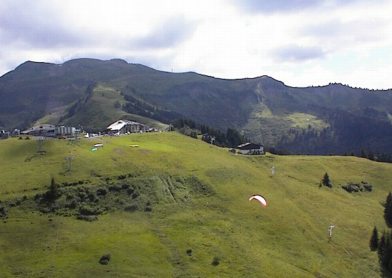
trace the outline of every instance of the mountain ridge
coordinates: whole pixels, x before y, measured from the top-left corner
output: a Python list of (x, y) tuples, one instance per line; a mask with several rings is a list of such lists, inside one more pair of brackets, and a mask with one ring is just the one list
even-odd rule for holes
[(95, 58), (74, 58), (61, 63), (57, 63), (49, 62), (28, 60), (24, 62), (19, 65), (13, 70), (7, 72), (0, 76), (1, 78), (16, 70), (18, 70), (28, 65), (40, 65), (57, 66), (61, 66), (81, 62), (85, 61), (90, 62), (109, 62), (120, 65), (128, 65), (139, 66), (155, 71), (163, 73), (176, 74), (195, 74), (201, 76), (219, 80), (231, 81), (246, 80), (255, 80), (265, 78), (267, 78), (283, 84), (285, 86), (292, 88), (306, 89), (307, 88), (316, 88), (332, 86), (341, 86), (355, 89), (359, 89), (373, 91), (392, 91), (392, 87), (384, 89), (365, 87), (361, 87), (353, 86), (349, 84), (345, 84), (340, 82), (336, 82), (332, 81), (327, 84), (319, 85), (321, 84), (315, 84), (302, 86), (290, 85), (282, 81), (267, 74), (258, 75), (253, 77), (243, 77), (227, 78), (205, 74), (194, 71), (177, 72), (155, 69), (152, 67), (144, 65), (140, 63), (135, 63), (129, 62), (121, 58), (112, 58), (107, 60)]
[[(12, 71), (0, 77), (0, 126), (7, 129), (16, 128), (26, 128), (48, 115), (63, 108), (65, 116), (73, 105), (85, 97), (89, 87), (101, 85), (118, 92), (126, 98), (124, 104), (120, 109), (127, 113), (136, 114), (162, 121), (167, 124), (176, 117), (188, 118), (200, 123), (219, 129), (235, 128), (253, 141), (292, 152), (326, 154), (332, 153), (357, 152), (363, 149), (381, 153), (390, 152), (392, 145), (384, 142), (392, 139), (392, 90), (372, 90), (352, 87), (339, 83), (332, 83), (322, 86), (292, 87), (267, 75), (252, 78), (234, 79), (224, 79), (192, 72), (176, 73), (157, 70), (140, 64), (132, 64), (120, 59), (103, 60), (87, 58), (79, 58), (59, 64), (27, 61)], [(347, 131), (363, 130), (364, 134), (351, 146)], [(63, 119), (53, 124), (67, 123), (84, 126), (83, 122), (79, 123)], [(104, 126), (116, 120), (113, 116), (99, 126)], [(311, 140), (316, 147), (307, 148)], [(367, 125), (372, 126), (373, 131), (365, 130)], [(83, 109), (77, 112), (83, 114)], [(324, 138), (329, 138), (327, 143)]]

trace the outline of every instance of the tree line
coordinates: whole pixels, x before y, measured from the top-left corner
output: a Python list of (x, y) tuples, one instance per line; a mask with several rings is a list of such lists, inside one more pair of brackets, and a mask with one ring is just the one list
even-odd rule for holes
[(377, 251), (382, 272), (384, 277), (392, 277), (392, 195), (390, 191), (386, 199), (384, 206), (384, 219), (388, 228), (388, 231), (383, 231), (379, 239), (379, 233), (377, 227), (375, 226), (372, 233), (370, 240), (370, 251)]
[(184, 134), (192, 137), (196, 139), (198, 135), (202, 135), (202, 140), (208, 143), (216, 145), (222, 147), (229, 147), (233, 148), (239, 145), (249, 141), (246, 137), (242, 135), (236, 130), (232, 128), (228, 128), (225, 132), (215, 129), (203, 124), (199, 124), (189, 119), (179, 119), (173, 122), (172, 121), (172, 126), (179, 131)]
[(326, 155), (330, 154), (337, 155), (351, 155), (361, 157), (365, 157), (372, 160), (383, 162), (392, 162), (392, 126), (386, 115), (380, 112), (370, 109), (365, 109), (356, 114), (349, 111), (344, 111), (336, 109), (332, 111), (323, 109), (320, 106), (317, 115), (330, 125), (322, 130), (314, 128), (310, 124), (307, 129), (291, 128), (275, 145), (275, 149), (280, 152), (289, 150), (289, 154), (317, 154)]
[(137, 94), (136, 89), (131, 87), (127, 86), (121, 91), (121, 94), (124, 98), (126, 100), (126, 104), (123, 105), (122, 109), (128, 113), (140, 115), (146, 117), (160, 121), (165, 123), (169, 123), (182, 116), (179, 113), (165, 109), (149, 103), (136, 96)]

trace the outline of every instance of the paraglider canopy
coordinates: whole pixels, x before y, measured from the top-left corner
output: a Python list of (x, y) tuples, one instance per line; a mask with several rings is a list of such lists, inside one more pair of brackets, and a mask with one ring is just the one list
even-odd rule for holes
[(264, 207), (268, 206), (267, 205), (267, 202), (265, 198), (263, 196), (259, 195), (252, 195), (249, 199), (249, 201), (256, 200)]

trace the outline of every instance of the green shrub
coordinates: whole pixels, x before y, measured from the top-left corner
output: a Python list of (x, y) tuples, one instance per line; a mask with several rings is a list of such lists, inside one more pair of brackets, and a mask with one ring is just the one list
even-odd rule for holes
[(67, 208), (71, 209), (75, 209), (79, 204), (75, 199), (70, 200), (72, 201), (66, 203), (65, 206)]
[(4, 218), (7, 217), (8, 213), (7, 209), (5, 208), (7, 207), (5, 207), (0, 204), (0, 217)]
[(111, 258), (111, 255), (110, 254), (106, 254), (102, 256), (101, 257), (99, 261), (99, 263), (103, 265), (107, 265), (109, 262)]
[(97, 200), (97, 196), (93, 193), (89, 193), (88, 196), (89, 201), (93, 202)]
[(131, 212), (137, 211), (138, 209), (137, 205), (133, 204), (133, 205), (128, 206), (124, 208), (124, 211)]
[(98, 190), (97, 188), (96, 194), (99, 196), (105, 196), (107, 194), (107, 190), (104, 188), (99, 188)]
[(79, 208), (79, 213), (82, 215), (98, 215), (100, 214), (105, 210), (99, 207), (95, 207), (87, 205), (84, 205)]
[(121, 191), (121, 187), (117, 185), (112, 185), (108, 187), (109, 191), (116, 192), (117, 192)]
[(77, 218), (78, 220), (82, 220), (90, 222), (98, 220), (98, 217), (95, 215), (78, 215)]
[(372, 251), (376, 251), (378, 247), (378, 240), (379, 242), (378, 236), (378, 232), (376, 227), (374, 227), (370, 241), (370, 250)]
[(220, 263), (220, 258), (215, 256), (213, 259), (211, 264), (214, 266), (218, 266)]

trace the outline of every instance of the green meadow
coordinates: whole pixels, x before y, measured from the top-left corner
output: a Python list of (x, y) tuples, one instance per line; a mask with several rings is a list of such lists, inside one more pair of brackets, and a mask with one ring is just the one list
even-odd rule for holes
[[(372, 230), (375, 224), (381, 232), (384, 228), (382, 204), (392, 187), (392, 164), (379, 163), (355, 157), (321, 156), (279, 156), (268, 154), (261, 156), (242, 156), (174, 132), (127, 135), (116, 137), (83, 138), (76, 142), (64, 140), (45, 140), (41, 148), (45, 153), (38, 154), (38, 141), (13, 138), (0, 141), (0, 202), (8, 205), (20, 199), (33, 200), (36, 195), (47, 191), (52, 178), (59, 184), (88, 181), (84, 186), (101, 186), (106, 178), (116, 182), (116, 176), (131, 175), (129, 183), (137, 182), (142, 194), (139, 198), (151, 203), (151, 210), (126, 211), (115, 207), (98, 216), (98, 220), (90, 222), (54, 213), (44, 213), (26, 206), (8, 206), (8, 218), (0, 219), (0, 277), (381, 277), (377, 255), (369, 250), (369, 242)], [(367, 181), (373, 185), (373, 192), (348, 193), (341, 188), (344, 183)], [(268, 200), (268, 207), (262, 207), (255, 201), (249, 202), (248, 198), (254, 194), (261, 194)], [(334, 187), (318, 187), (325, 172), (329, 174)], [(111, 259), (107, 265), (99, 265), (100, 256), (110, 253)], [(332, 240), (328, 238), (328, 226), (334, 224)], [(102, 143), (103, 147), (92, 152), (93, 144)], [(205, 194), (198, 191), (199, 183), (207, 189)], [(276, 171), (274, 176), (270, 171), (273, 165)], [(194, 179), (197, 183), (188, 185)]]

